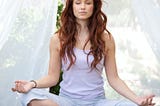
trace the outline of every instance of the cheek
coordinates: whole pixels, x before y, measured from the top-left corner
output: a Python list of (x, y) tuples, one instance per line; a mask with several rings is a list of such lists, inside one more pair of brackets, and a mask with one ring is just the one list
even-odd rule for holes
[(90, 6), (89, 9), (91, 11), (93, 11), (93, 6)]
[(92, 6), (88, 8), (89, 12), (92, 13), (93, 13), (93, 6)]
[(75, 6), (73, 6), (73, 10), (74, 14), (78, 12), (78, 8)]

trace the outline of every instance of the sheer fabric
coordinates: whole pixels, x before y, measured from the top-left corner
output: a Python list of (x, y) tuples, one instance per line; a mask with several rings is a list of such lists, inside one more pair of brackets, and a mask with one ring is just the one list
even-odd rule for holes
[[(113, 35), (115, 39), (116, 45), (116, 53), (118, 69), (118, 72), (121, 78), (138, 94), (145, 94), (152, 93), (156, 94), (156, 98), (154, 100), (157, 104), (156, 106), (160, 105), (160, 72), (159, 74), (160, 66), (160, 41), (159, 43), (160, 38), (159, 34), (160, 22), (160, 1), (158, 0), (108, 0), (104, 0), (103, 10), (107, 14), (108, 18), (108, 26), (107, 26)], [(107, 95), (112, 98), (122, 98), (116, 94), (111, 88), (108, 88), (108, 84), (105, 85), (106, 91), (106, 95)]]
[[(137, 0), (133, 0), (132, 2), (132, 6), (134, 10), (135, 14), (137, 17), (142, 28), (147, 34), (146, 33), (146, 38), (148, 41), (153, 51), (156, 56), (156, 57), (160, 63), (160, 49), (157, 47), (160, 47), (160, 41), (159, 43), (160, 38), (159, 34), (160, 20), (160, 0), (140, 0), (142, 1)], [(136, 4), (143, 4), (143, 6), (139, 5)], [(134, 8), (135, 7), (137, 8)]]
[(14, 81), (18, 79), (26, 80), (35, 79), (36, 79), (44, 75), (48, 70), (49, 46), (49, 41), (55, 30), (58, 0), (4, 0), (0, 0), (0, 36), (0, 92), (0, 106), (20, 106), (19, 100), (17, 100), (17, 94), (12, 92), (10, 88), (14, 86)]

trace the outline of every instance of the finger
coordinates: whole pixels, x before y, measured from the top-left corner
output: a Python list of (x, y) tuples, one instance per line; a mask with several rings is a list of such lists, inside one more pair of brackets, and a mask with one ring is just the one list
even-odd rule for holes
[(21, 82), (22, 81), (18, 80), (16, 81), (14, 82), (17, 83)]
[(147, 100), (148, 99), (144, 98), (140, 105), (141, 106), (147, 106), (148, 102), (147, 104)]
[(19, 81), (15, 81), (15, 87), (10, 89), (13, 91), (13, 92), (18, 91), (19, 87), (18, 88), (19, 84)]
[(14, 93), (16, 90), (15, 88), (11, 88), (11, 89)]
[(19, 84), (20, 83), (16, 82), (16, 86), (17, 92), (20, 92), (20, 89)]
[(155, 102), (154, 104), (146, 105), (149, 106), (155, 106)]
[(151, 95), (148, 99), (148, 104), (152, 106), (156, 105), (154, 104), (156, 103), (151, 103), (153, 102), (153, 98), (154, 96), (151, 97)]
[(155, 106), (156, 103), (150, 103), (152, 104), (148, 104), (148, 106)]
[(141, 106), (148, 106), (148, 102), (147, 98), (144, 98), (142, 104), (141, 102)]
[(18, 83), (16, 81), (15, 85), (15, 89), (18, 90)]
[(17, 92), (21, 93), (22, 91), (22, 86), (20, 82), (19, 81), (16, 85)]
[(150, 103), (149, 100), (150, 102), (149, 98), (146, 98), (146, 104), (147, 106), (151, 104)]
[(152, 104), (152, 98), (149, 98), (148, 101), (149, 104)]

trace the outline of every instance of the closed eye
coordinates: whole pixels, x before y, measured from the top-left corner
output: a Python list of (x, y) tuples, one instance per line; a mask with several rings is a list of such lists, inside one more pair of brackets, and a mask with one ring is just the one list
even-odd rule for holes
[(75, 4), (82, 4), (79, 2), (75, 2)]

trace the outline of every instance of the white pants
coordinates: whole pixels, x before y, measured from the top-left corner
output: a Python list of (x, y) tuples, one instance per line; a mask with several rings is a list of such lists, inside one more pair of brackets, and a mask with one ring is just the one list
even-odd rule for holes
[(20, 94), (19, 98), (22, 104), (22, 106), (27, 106), (27, 105), (31, 100), (35, 99), (39, 99), (43, 100), (44, 99), (48, 99), (52, 100), (58, 104), (60, 106), (139, 106), (134, 103), (129, 101), (121, 100), (109, 100), (105, 98), (99, 98), (92, 100), (85, 100), (73, 99), (66, 96), (61, 95), (59, 96), (48, 92), (48, 91), (44, 89), (40, 89), (34, 88), (36, 89), (33, 89), (27, 93), (23, 94), (24, 93)]

